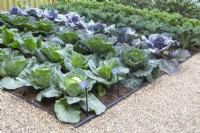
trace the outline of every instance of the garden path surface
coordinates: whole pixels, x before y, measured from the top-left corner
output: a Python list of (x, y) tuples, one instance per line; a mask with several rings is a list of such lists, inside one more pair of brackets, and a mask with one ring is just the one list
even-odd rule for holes
[(0, 132), (5, 133), (76, 133), (117, 133), (152, 132), (159, 133), (163, 132), (178, 133), (182, 132), (200, 133), (200, 53), (181, 64), (179, 74), (171, 76), (165, 74), (155, 82), (145, 87), (121, 102), (117, 105), (108, 110), (102, 115), (79, 128), (75, 128), (70, 125), (61, 123), (52, 116), (47, 113), (8, 93), (4, 91), (0, 90)]

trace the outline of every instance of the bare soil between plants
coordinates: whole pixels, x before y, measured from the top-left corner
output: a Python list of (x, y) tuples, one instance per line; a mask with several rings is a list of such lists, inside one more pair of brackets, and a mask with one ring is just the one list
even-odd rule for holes
[[(47, 112), (52, 115), (56, 116), (54, 110), (54, 105), (56, 98), (48, 98), (50, 99), (45, 98), (40, 102), (38, 102), (36, 98), (37, 94), (42, 90), (36, 90), (32, 87), (21, 87), (16, 90), (12, 91), (6, 90), (8, 92), (16, 96), (41, 109)], [(98, 94), (97, 89), (93, 89), (92, 93), (107, 107), (107, 109), (119, 102), (127, 96), (138, 90), (141, 88), (130, 89), (132, 88), (126, 88), (121, 86), (117, 84), (114, 84), (107, 92), (105, 96), (100, 97)], [(81, 120), (79, 123), (73, 124), (75, 127), (79, 127), (80, 126), (86, 122), (85, 120), (88, 119), (87, 121), (88, 121), (95, 116), (94, 113), (88, 113), (88, 117), (86, 111), (82, 110), (81, 111)], [(119, 92), (119, 97), (118, 94), (118, 87), (120, 87)]]

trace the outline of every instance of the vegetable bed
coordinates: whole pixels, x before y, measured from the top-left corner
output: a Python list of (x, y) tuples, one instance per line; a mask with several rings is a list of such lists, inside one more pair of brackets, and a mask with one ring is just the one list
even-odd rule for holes
[[(75, 12), (69, 12), (66, 14), (61, 14), (56, 10), (43, 10), (35, 8), (27, 8), (21, 9), (17, 7), (12, 7), (9, 12), (0, 12), (0, 88), (8, 90), (11, 93), (56, 116), (60, 121), (68, 123), (79, 123), (73, 125), (78, 126), (84, 124), (80, 120), (92, 118), (105, 112), (107, 108), (131, 94), (149, 82), (154, 82), (162, 73), (173, 74), (177, 74), (179, 64), (189, 58), (191, 54), (188, 50), (184, 49), (186, 45), (177, 40), (169, 33), (154, 33), (150, 35), (146, 35), (139, 34), (133, 29), (128, 27), (116, 28), (115, 25), (108, 25), (100, 22), (88, 21)], [(195, 49), (193, 44), (189, 47)], [(192, 54), (196, 53), (193, 49)]]

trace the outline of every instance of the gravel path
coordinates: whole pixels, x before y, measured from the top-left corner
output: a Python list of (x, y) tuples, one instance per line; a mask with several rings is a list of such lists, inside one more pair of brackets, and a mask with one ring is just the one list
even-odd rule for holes
[(54, 117), (30, 105), (24, 101), (4, 91), (0, 90), (0, 132), (5, 133), (77, 133), (123, 133), (132, 133), (137, 132), (141, 133), (145, 132), (162, 133), (160, 132), (169, 133), (178, 133), (182, 132), (187, 133), (200, 133), (200, 53), (199, 53), (181, 65), (180, 68), (179, 74), (171, 76), (167, 75), (160, 77), (157, 81), (134, 94), (117, 105), (106, 111), (106, 113), (79, 128), (74, 128), (70, 125), (58, 122)]

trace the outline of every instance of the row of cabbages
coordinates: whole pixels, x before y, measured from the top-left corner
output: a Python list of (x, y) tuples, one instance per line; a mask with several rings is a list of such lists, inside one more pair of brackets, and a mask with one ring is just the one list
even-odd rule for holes
[[(65, 15), (59, 13), (55, 10), (47, 10), (43, 11), (36, 8), (25, 8), (21, 10), (17, 7), (10, 8), (10, 14), (16, 18), (22, 15), (30, 19), (30, 16), (40, 20), (45, 19), (51, 20), (60, 28), (48, 35), (34, 36), (31, 31), (24, 30), (20, 31), (17, 29), (7, 27), (7, 25), (0, 26), (0, 71), (0, 88), (5, 89), (16, 89), (23, 86), (32, 86), (36, 89), (42, 89), (37, 96), (37, 100), (40, 101), (44, 98), (49, 98), (56, 97), (57, 99), (54, 107), (56, 114), (60, 121), (74, 123), (80, 121), (81, 108), (86, 111), (85, 91), (83, 89), (87, 88), (89, 92), (88, 98), (89, 106), (89, 111), (93, 111), (98, 115), (104, 112), (107, 108), (91, 92), (92, 89), (96, 89), (100, 96), (104, 96), (114, 83), (120, 82), (124, 87), (134, 88), (138, 87), (145, 82), (153, 82), (159, 75), (161, 71), (170, 74), (177, 73), (179, 61), (183, 61), (191, 55), (187, 50), (179, 49), (173, 49), (172, 45), (177, 47), (178, 42), (173, 40), (168, 33), (158, 34), (152, 34), (147, 38), (144, 36), (138, 36), (132, 28), (115, 28), (114, 25), (108, 26), (99, 22), (95, 23), (92, 20), (88, 23), (76, 13), (72, 12)], [(29, 25), (28, 21), (19, 23), (20, 28)], [(61, 69), (67, 72), (65, 74)], [(172, 49), (168, 50), (171, 47)]]
[[(106, 34), (110, 33), (114, 36), (117, 36), (118, 42), (123, 43), (125, 43), (129, 41), (132, 41), (132, 45), (136, 45), (142, 42), (140, 41), (142, 40), (135, 39), (132, 38), (137, 37), (137, 35), (133, 29), (129, 28), (120, 28), (122, 29), (115, 28), (115, 25), (112, 25), (108, 26), (99, 22), (96, 23), (92, 20), (88, 23), (84, 21), (84, 17), (80, 17), (80, 15), (79, 14), (75, 12), (71, 12), (67, 14), (59, 14), (57, 10), (43, 10), (36, 8), (29, 8), (25, 7), (22, 11), (19, 7), (13, 7), (11, 8), (10, 9), (10, 14), (20, 15), (29, 16), (34, 16), (40, 18), (46, 18), (51, 20), (55, 22), (65, 22), (65, 24), (69, 24), (71, 28), (78, 29), (85, 29), (83, 33), (90, 34), (102, 33)], [(160, 53), (168, 48), (173, 44), (176, 42), (172, 40), (172, 38), (169, 34), (165, 33), (163, 34), (154, 34), (150, 35), (148, 39), (144, 36), (140, 36), (144, 42), (148, 43), (149, 48), (154, 52)]]

